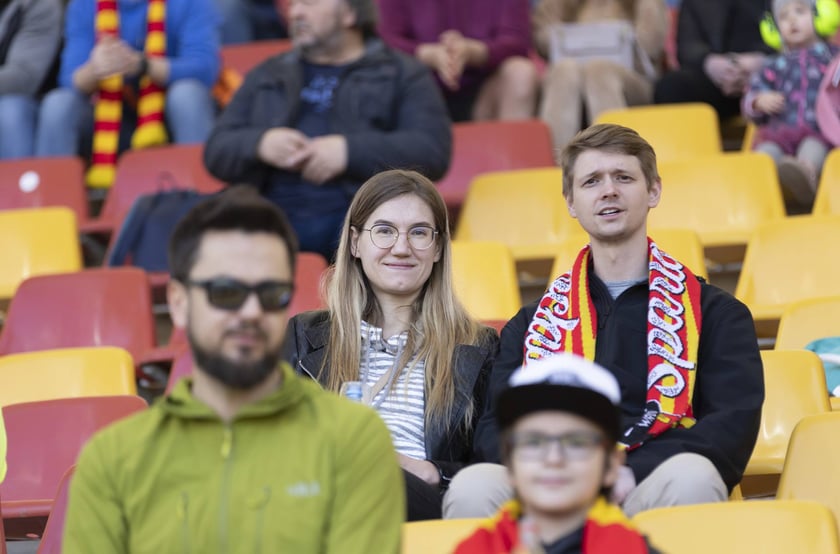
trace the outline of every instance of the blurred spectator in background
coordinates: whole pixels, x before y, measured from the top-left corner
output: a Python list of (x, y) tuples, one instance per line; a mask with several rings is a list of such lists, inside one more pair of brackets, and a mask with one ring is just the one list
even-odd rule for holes
[(531, 44), (528, 0), (429, 0), (422, 2), (407, 0), (378, 0), (381, 16), (379, 32), (387, 44), (414, 56), (435, 72), (442, 87), (453, 121), (504, 119), (520, 119), (533, 117), (537, 98), (538, 80), (536, 69), (528, 54)]
[(209, 134), (215, 115), (215, 105), (210, 92), (219, 72), (218, 20), (211, 0), (71, 0), (66, 14), (64, 47), (59, 75), (59, 88), (49, 93), (41, 105), (35, 154), (43, 156), (87, 154), (84, 144), (92, 144), (92, 168), (87, 179), (92, 186), (109, 186), (113, 180), (117, 152), (129, 147), (140, 148), (167, 142), (169, 133), (173, 143), (202, 143)]
[[(560, 149), (581, 129), (583, 123), (582, 110), (586, 110), (586, 123), (591, 124), (603, 111), (650, 103), (653, 98), (653, 81), (656, 66), (661, 68), (668, 24), (666, 7), (661, 0), (541, 0), (535, 9), (532, 17), (536, 47), (541, 56), (552, 61), (544, 77), (540, 115), (550, 126), (555, 144)], [(629, 59), (635, 59), (633, 66), (623, 65), (614, 59), (597, 58), (580, 59), (569, 57), (552, 60), (552, 27), (558, 24), (580, 24), (579, 30), (587, 30), (586, 24), (598, 24), (612, 21), (626, 21), (631, 25), (640, 49)], [(625, 28), (614, 26), (591, 27), (590, 35), (608, 32), (612, 34), (623, 33)], [(601, 48), (607, 43), (620, 44), (619, 40), (602, 41)], [(630, 43), (625, 48), (634, 48)]]
[(677, 53), (680, 69), (663, 76), (656, 85), (653, 100), (657, 103), (704, 102), (711, 104), (722, 118), (739, 114), (741, 97), (751, 74), (760, 67), (766, 54), (773, 51), (762, 41), (759, 31), (759, 24), (763, 17), (766, 6), (764, 0), (682, 0), (679, 10), (677, 36)]
[(330, 260), (335, 250), (344, 216), (356, 191), (368, 178), (385, 169), (400, 168), (417, 170), (432, 180), (441, 178), (448, 167), (451, 153), (451, 130), (444, 103), (429, 71), (412, 58), (389, 48), (375, 36), (376, 14), (373, 0), (290, 0), (288, 18), (294, 50), (271, 58), (251, 71), (222, 114), (207, 143), (203, 157), (210, 172), (225, 182), (248, 182), (260, 187), (261, 193), (285, 210), (299, 237), (302, 250), (320, 253)]
[(221, 44), (234, 44), (245, 43), (258, 40), (265, 40), (283, 38), (287, 36), (285, 23), (281, 16), (281, 12), (274, 0), (214, 0), (221, 17)]
[(34, 152), (35, 133), (39, 94), (49, 85), (50, 70), (56, 59), (61, 40), (61, 22), (63, 6), (61, 0), (0, 0), (0, 159), (4, 159), (31, 156)]

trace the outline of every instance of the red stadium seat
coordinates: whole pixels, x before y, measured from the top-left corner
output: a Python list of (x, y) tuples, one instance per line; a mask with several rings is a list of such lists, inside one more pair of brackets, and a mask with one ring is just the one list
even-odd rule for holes
[(263, 61), (278, 54), (291, 50), (292, 46), (291, 40), (285, 39), (255, 41), (247, 43), (222, 46), (220, 53), (223, 67), (235, 70), (239, 74), (244, 77), (248, 72)]
[(453, 146), (452, 159), (448, 173), (437, 184), (449, 210), (453, 227), (458, 213), (467, 193), (470, 182), (477, 175), (485, 172), (555, 166), (553, 148), (549, 129), (546, 124), (538, 120), (526, 120), (522, 121), (498, 121), (457, 123), (453, 125)]
[[(55, 494), (66, 471), (74, 464), (82, 447), (96, 431), (117, 420), (146, 408), (146, 402), (140, 396), (102, 396), (51, 400), (10, 405), (3, 408), (7, 434), (7, 451), (8, 467), (6, 478), (0, 487), (3, 517), (6, 521), (25, 518), (45, 517), (49, 515)], [(11, 537), (13, 530), (7, 527)]]
[(84, 225), (90, 217), (84, 181), (84, 165), (78, 157), (32, 158), (0, 161), (0, 210), (54, 206), (64, 206), (74, 211), (79, 225)]
[(62, 554), (62, 540), (68, 500), (68, 491), (76, 466), (72, 466), (64, 475), (60, 482), (45, 529), (38, 547), (37, 554)]

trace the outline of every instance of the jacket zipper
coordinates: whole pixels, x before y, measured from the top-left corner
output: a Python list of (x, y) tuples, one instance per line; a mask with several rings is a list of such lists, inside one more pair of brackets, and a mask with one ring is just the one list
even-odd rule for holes
[(255, 528), (255, 541), (254, 554), (261, 554), (263, 550), (263, 539), (265, 514), (269, 500), (270, 502), (271, 491), (270, 487), (266, 486), (262, 489), (260, 497), (251, 506), (257, 510), (255, 516), (256, 521)]
[(224, 463), (220, 499), (219, 528), (221, 552), (229, 552), (229, 547), (228, 542), (229, 538), (228, 533), (228, 514), (229, 484), (232, 461), (233, 433), (232, 424), (227, 424), (224, 429), (220, 453)]
[(181, 491), (181, 501), (178, 506), (177, 515), (181, 521), (182, 533), (182, 550), (184, 554), (189, 554), (190, 550), (190, 539), (188, 503), (188, 496), (186, 491)]

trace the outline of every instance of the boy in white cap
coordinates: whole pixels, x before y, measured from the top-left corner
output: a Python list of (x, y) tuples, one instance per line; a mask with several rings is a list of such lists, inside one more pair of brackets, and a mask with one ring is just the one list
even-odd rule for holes
[(538, 552), (553, 554), (617, 552), (636, 554), (656, 552), (634, 528), (618, 506), (608, 502), (609, 492), (625, 459), (624, 451), (617, 447), (620, 430), (620, 389), (615, 377), (606, 369), (582, 357), (570, 354), (557, 354), (534, 362), (512, 373), (508, 386), (498, 397), (496, 417), (501, 436), (502, 459), (515, 493), (515, 499), (504, 505), (499, 512), (459, 545), (455, 554)]
[(834, 34), (840, 24), (840, 11), (834, 1), (796, 0), (773, 0), (772, 12), (762, 24), (762, 35), (769, 45), (782, 51), (777, 55), (768, 57), (761, 69), (753, 74), (742, 104), (743, 115), (758, 125), (753, 150), (769, 154), (776, 163), (782, 189), (790, 209), (797, 211), (808, 210), (814, 198), (821, 169), (828, 151), (832, 146), (820, 128), (815, 108), (819, 87), (828, 66), (840, 50), (838, 46), (827, 43), (823, 38)]

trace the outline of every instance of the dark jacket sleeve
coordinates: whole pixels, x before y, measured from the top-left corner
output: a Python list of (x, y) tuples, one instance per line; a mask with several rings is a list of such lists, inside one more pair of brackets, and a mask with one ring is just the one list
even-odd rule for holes
[(241, 86), (218, 118), (204, 149), (204, 162), (209, 172), (217, 178), (228, 183), (245, 182), (256, 185), (261, 184), (270, 168), (258, 158), (258, 146), (263, 134), (269, 125), (263, 122), (254, 123), (252, 115), (259, 82), (264, 78), (261, 66), (248, 73)]
[[(680, 7), (678, 14), (677, 47), (677, 55), (681, 68), (703, 71), (703, 63), (707, 55), (713, 52), (708, 31), (703, 21), (704, 0), (684, 0)], [(711, 17), (723, 18), (728, 16), (720, 13), (711, 13)]]
[(485, 462), (500, 463), (500, 453), (499, 434), (495, 419), (496, 399), (500, 392), (507, 387), (510, 376), (514, 370), (521, 366), (523, 358), (524, 335), (536, 309), (537, 304), (533, 303), (522, 308), (503, 328), (500, 337), (499, 353), (494, 362), (490, 375), (484, 410), (476, 428), (473, 451), (473, 462)]
[(487, 328), (481, 340), (481, 346), (484, 357), (472, 390), (473, 416), (471, 425), (467, 430), (461, 425), (461, 432), (453, 434), (463, 444), (451, 446), (450, 451), (463, 453), (461, 459), (453, 460), (431, 459), (430, 462), (434, 464), (445, 477), (450, 479), (462, 468), (468, 464), (472, 456), (472, 450), (476, 435), (476, 430), (486, 404), (487, 394), (491, 371), (499, 351), (499, 338), (494, 329)]
[(759, 429), (764, 393), (763, 369), (751, 314), (745, 305), (722, 291), (707, 286), (707, 291), (713, 298), (703, 306), (703, 318), (696, 383), (693, 398), (693, 409), (697, 422), (692, 428), (675, 428), (645, 443), (639, 448), (628, 453), (627, 464), (633, 471), (638, 484), (662, 462), (677, 453), (690, 452), (706, 456), (714, 465), (730, 490), (739, 482), (753, 449)]
[(395, 120), (392, 130), (385, 132), (381, 130), (365, 130), (345, 133), (348, 151), (348, 165), (345, 174), (360, 180), (366, 180), (372, 175), (387, 169), (400, 168), (417, 170), (432, 180), (440, 179), (449, 167), (452, 145), (451, 122), (441, 94), (430, 72), (416, 60), (395, 51), (394, 54), (400, 57), (402, 77), (395, 101)]

